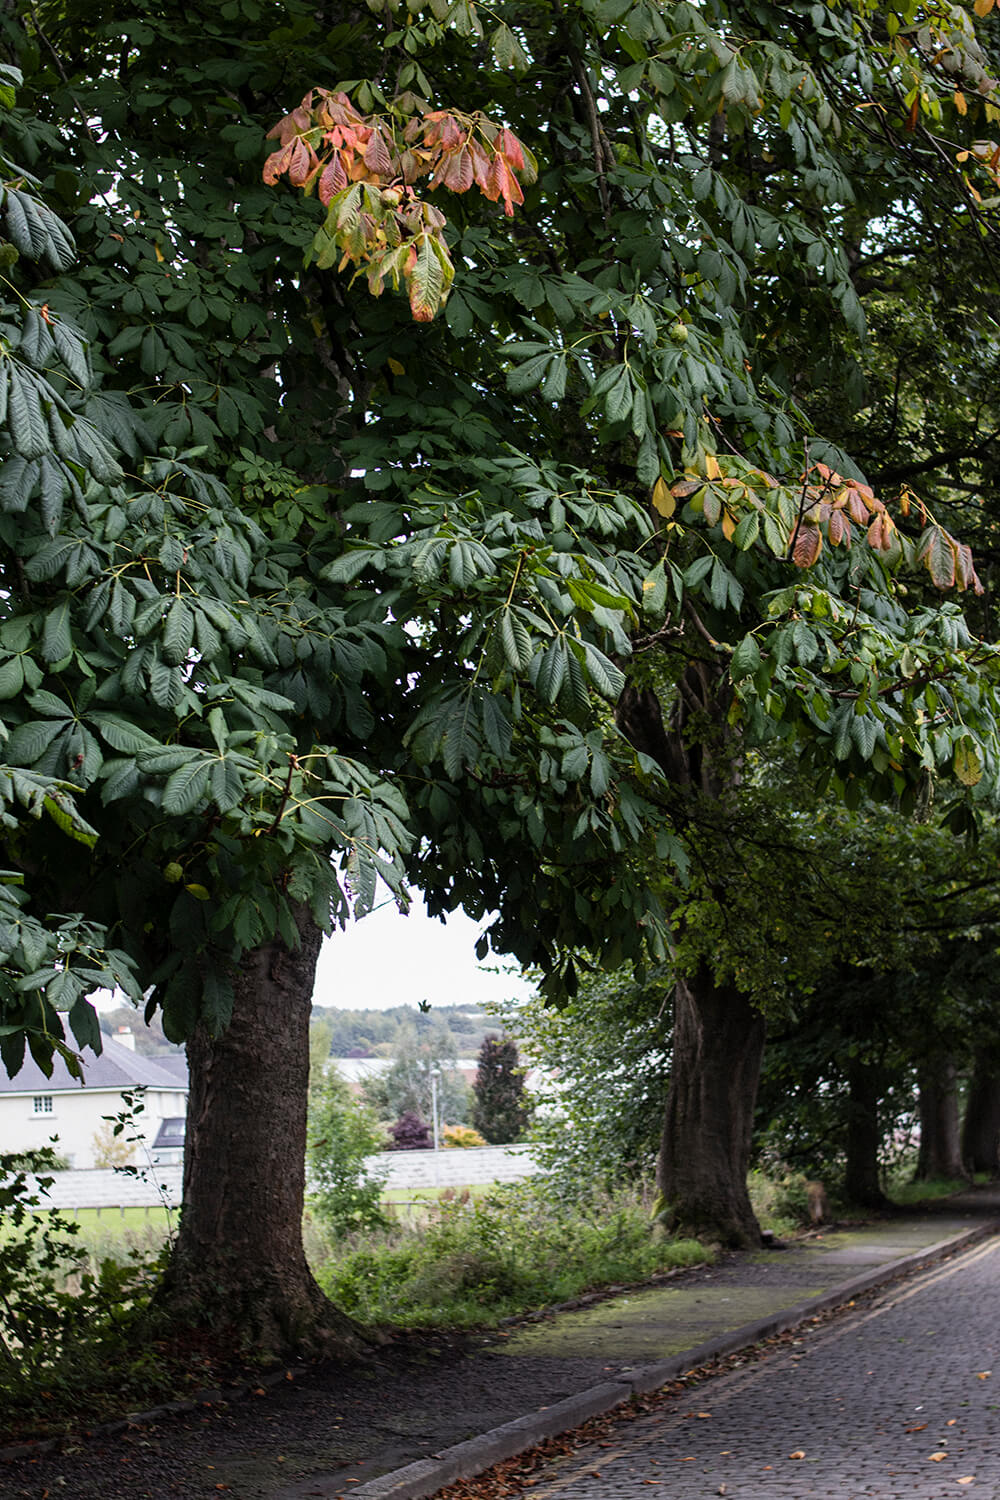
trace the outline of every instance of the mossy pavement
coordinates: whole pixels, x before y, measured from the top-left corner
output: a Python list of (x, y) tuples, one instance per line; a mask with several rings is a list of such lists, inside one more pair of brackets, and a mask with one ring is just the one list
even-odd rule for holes
[[(275, 1500), (335, 1499), (348, 1492), (359, 1500), (421, 1500), (455, 1479), (473, 1474), (574, 1426), (640, 1392), (654, 1389), (694, 1366), (752, 1344), (886, 1281), (1000, 1229), (1000, 1186), (990, 1186), (870, 1223), (823, 1228), (806, 1237), (755, 1253), (727, 1255), (716, 1265), (691, 1268), (654, 1287), (626, 1288), (586, 1306), (558, 1310), (536, 1322), (514, 1326), (479, 1355), (515, 1374), (524, 1370), (522, 1414), (512, 1420), (507, 1411), (510, 1382), (505, 1380), (494, 1422), (470, 1434), (459, 1404), (452, 1443), (414, 1456), (411, 1464), (381, 1464), (377, 1450), (366, 1453), (364, 1463), (308, 1476), (275, 1492)], [(539, 1400), (539, 1366), (549, 1371), (549, 1400)]]
[(780, 1248), (725, 1256), (716, 1264), (677, 1272), (650, 1286), (619, 1288), (585, 1303), (509, 1324), (495, 1333), (466, 1336), (433, 1335), (390, 1345), (357, 1370), (329, 1362), (262, 1385), (242, 1400), (227, 1391), (210, 1405), (186, 1403), (186, 1409), (136, 1416), (123, 1432), (99, 1434), (71, 1448), (31, 1454), (0, 1467), (0, 1495), (37, 1500), (44, 1494), (71, 1493), (75, 1500), (217, 1500), (221, 1490), (240, 1500), (333, 1500), (350, 1494), (361, 1500), (422, 1500), (460, 1476), (472, 1475), (681, 1375), (780, 1332), (899, 1274), (1000, 1229), (1000, 1187), (993, 1186), (872, 1223), (831, 1228)]

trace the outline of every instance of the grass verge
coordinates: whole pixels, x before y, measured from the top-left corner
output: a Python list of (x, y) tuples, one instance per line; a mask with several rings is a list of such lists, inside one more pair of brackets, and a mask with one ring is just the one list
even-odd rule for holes
[(314, 1268), (322, 1288), (340, 1308), (361, 1322), (407, 1328), (491, 1326), (505, 1318), (568, 1300), (586, 1291), (615, 1284), (640, 1281), (656, 1272), (713, 1261), (713, 1251), (696, 1241), (656, 1238), (651, 1230), (649, 1206), (642, 1194), (627, 1189), (574, 1202), (554, 1201), (538, 1183), (520, 1183), (501, 1187), (478, 1199), (464, 1194), (439, 1204), (420, 1227), (404, 1225), (328, 1247), (328, 1254)]

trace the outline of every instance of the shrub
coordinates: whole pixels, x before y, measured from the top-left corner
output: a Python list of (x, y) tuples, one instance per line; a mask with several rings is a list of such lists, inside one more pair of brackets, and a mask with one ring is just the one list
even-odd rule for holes
[(362, 1322), (408, 1326), (486, 1326), (504, 1317), (570, 1298), (591, 1287), (645, 1279), (655, 1271), (712, 1260), (712, 1252), (696, 1241), (655, 1240), (650, 1231), (649, 1206), (643, 1194), (631, 1189), (567, 1205), (548, 1196), (543, 1184), (524, 1183), (499, 1187), (483, 1198), (439, 1200), (423, 1225), (397, 1229), (353, 1246), (339, 1245), (316, 1274), (323, 1288), (342, 1309)]
[(46, 1149), (25, 1154), (0, 1154), (0, 1309), (0, 1400), (13, 1433), (24, 1419), (32, 1430), (71, 1425), (76, 1411), (100, 1411), (105, 1392), (119, 1400), (122, 1388), (138, 1399), (156, 1388), (157, 1354), (148, 1337), (148, 1303), (158, 1266), (134, 1259), (124, 1267), (106, 1258), (92, 1271), (87, 1247), (77, 1239), (78, 1225), (46, 1206), (54, 1153)]
[(385, 1176), (369, 1168), (365, 1159), (380, 1149), (384, 1140), (369, 1107), (354, 1097), (345, 1081), (333, 1070), (323, 1074), (309, 1095), (308, 1159), (309, 1203), (317, 1217), (339, 1234), (362, 1227), (377, 1228), (387, 1223), (380, 1205)]
[(467, 1149), (487, 1146), (487, 1142), (477, 1130), (465, 1125), (449, 1125), (444, 1128), (442, 1135), (442, 1140), (445, 1147)]
[(111, 1119), (105, 1119), (104, 1123), (95, 1131), (92, 1139), (95, 1168), (120, 1168), (134, 1163), (135, 1149), (133, 1141), (120, 1133), (116, 1133)]
[(431, 1132), (430, 1127), (426, 1124), (412, 1111), (406, 1111), (391, 1128), (390, 1132), (392, 1139), (389, 1150), (399, 1150), (429, 1149), (432, 1145)]

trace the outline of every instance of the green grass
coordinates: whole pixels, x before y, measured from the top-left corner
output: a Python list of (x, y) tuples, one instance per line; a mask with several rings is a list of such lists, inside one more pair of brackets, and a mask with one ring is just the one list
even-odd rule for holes
[(897, 1206), (912, 1206), (925, 1202), (948, 1197), (966, 1190), (972, 1185), (983, 1185), (990, 1181), (988, 1174), (976, 1174), (971, 1184), (967, 1179), (933, 1179), (925, 1181), (914, 1181), (910, 1178), (898, 1179), (890, 1182), (887, 1188), (888, 1195)]
[(497, 1188), (481, 1196), (441, 1203), (421, 1226), (402, 1225), (328, 1248), (325, 1260), (314, 1255), (314, 1269), (322, 1287), (338, 1306), (363, 1323), (411, 1328), (434, 1327), (468, 1328), (494, 1325), (502, 1319), (570, 1299), (585, 1291), (619, 1283), (641, 1281), (656, 1272), (714, 1260), (713, 1252), (697, 1242), (657, 1238), (652, 1231), (649, 1203), (637, 1192), (624, 1191), (570, 1204), (552, 1201), (540, 1184), (525, 1183)]

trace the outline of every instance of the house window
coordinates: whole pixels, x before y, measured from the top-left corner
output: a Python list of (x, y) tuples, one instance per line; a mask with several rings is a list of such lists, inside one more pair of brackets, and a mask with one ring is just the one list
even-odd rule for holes
[(53, 1113), (53, 1096), (49, 1095), (33, 1096), (33, 1113), (36, 1115), (44, 1115)]

